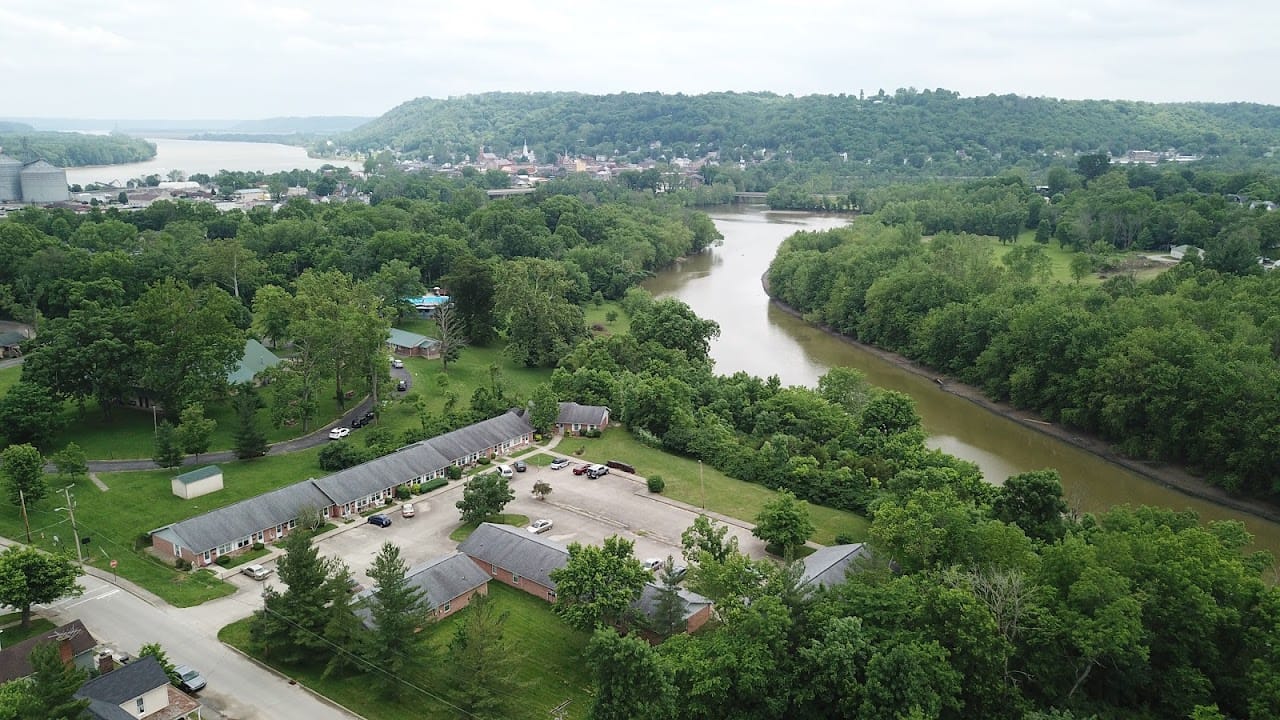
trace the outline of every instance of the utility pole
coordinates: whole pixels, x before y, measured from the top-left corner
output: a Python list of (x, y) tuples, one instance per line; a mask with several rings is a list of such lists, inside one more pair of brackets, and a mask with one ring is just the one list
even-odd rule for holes
[(703, 461), (699, 459), (699, 469), (702, 503), (702, 508), (705, 512), (706, 508), (705, 481), (703, 471)]
[(19, 489), (21, 509), (26, 533), (27, 544), (30, 545), (32, 542), (30, 527), (25, 502), (25, 496), (23, 491)]
[(78, 563), (83, 565), (82, 551), (74, 516), (73, 503), (70, 493), (70, 486), (64, 488), (64, 492), (67, 502), (67, 509), (73, 532), (77, 554)]

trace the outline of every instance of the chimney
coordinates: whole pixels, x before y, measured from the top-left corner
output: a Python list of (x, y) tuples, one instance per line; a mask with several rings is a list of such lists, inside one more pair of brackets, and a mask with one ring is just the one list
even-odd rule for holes
[(69, 638), (64, 638), (59, 641), (59, 655), (64, 665), (69, 666), (73, 665), (74, 656), (74, 652)]
[(105, 674), (113, 670), (115, 666), (115, 663), (110, 652), (105, 650), (98, 653), (96, 660), (97, 664), (97, 668), (100, 674)]

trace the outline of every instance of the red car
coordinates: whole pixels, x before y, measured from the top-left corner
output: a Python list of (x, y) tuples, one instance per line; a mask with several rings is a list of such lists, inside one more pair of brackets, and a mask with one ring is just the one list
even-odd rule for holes
[(587, 473), (589, 466), (588, 464), (579, 464), (574, 467), (572, 471), (574, 475), (583, 475)]

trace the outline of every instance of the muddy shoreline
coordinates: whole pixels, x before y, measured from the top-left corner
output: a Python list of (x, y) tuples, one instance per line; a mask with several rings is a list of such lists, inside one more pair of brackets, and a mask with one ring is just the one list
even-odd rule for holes
[(781, 310), (836, 338), (871, 354), (883, 361), (916, 375), (934, 381), (940, 390), (965, 399), (992, 413), (1081, 449), (1099, 458), (1185, 494), (1273, 522), (1280, 522), (1280, 507), (1261, 501), (1235, 496), (1178, 466), (1156, 461), (1137, 460), (1118, 453), (1104, 440), (1096, 436), (1067, 428), (1050, 422), (1033, 412), (1016, 408), (1006, 403), (991, 400), (980, 390), (898, 354), (855, 340), (825, 325), (809, 321), (798, 311), (770, 294), (766, 275), (761, 278), (762, 285), (772, 304)]

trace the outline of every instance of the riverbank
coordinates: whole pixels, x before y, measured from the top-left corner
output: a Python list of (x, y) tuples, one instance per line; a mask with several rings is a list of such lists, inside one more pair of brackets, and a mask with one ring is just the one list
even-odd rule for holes
[(1273, 522), (1280, 522), (1280, 507), (1266, 502), (1235, 496), (1178, 466), (1162, 462), (1138, 460), (1118, 453), (1102, 438), (1070, 429), (1048, 421), (1035, 413), (987, 397), (981, 390), (896, 353), (856, 340), (825, 325), (807, 320), (801, 312), (771, 295), (766, 272), (761, 278), (761, 283), (772, 304), (783, 312), (799, 319), (831, 336), (902, 370), (933, 381), (939, 390), (964, 399), (988, 411), (1023, 426), (1071, 445), (1096, 457), (1181, 493)]

